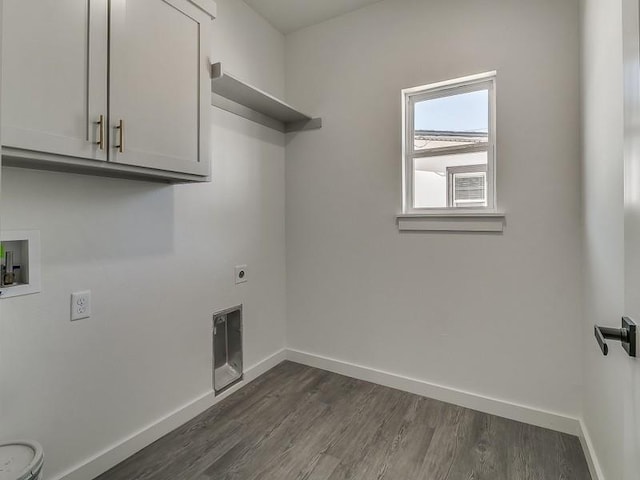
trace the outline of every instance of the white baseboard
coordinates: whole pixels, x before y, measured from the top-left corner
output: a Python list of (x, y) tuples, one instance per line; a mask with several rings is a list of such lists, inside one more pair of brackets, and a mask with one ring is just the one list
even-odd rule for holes
[(103, 473), (143, 448), (187, 422), (260, 376), (286, 359), (286, 350), (283, 349), (279, 351), (245, 370), (243, 380), (217, 397), (212, 391), (207, 392), (185, 405), (109, 447), (52, 479), (55, 480), (83, 480), (92, 479)]
[(399, 375), (309, 353), (296, 350), (287, 349), (287, 359), (295, 362), (401, 390), (479, 411), (537, 426), (573, 435), (579, 435), (581, 430), (579, 420), (569, 416), (507, 401), (480, 395)]
[(580, 432), (579, 437), (587, 462), (592, 479), (593, 480), (605, 480), (605, 478), (597, 458), (591, 438), (586, 425), (582, 419), (580, 419)]

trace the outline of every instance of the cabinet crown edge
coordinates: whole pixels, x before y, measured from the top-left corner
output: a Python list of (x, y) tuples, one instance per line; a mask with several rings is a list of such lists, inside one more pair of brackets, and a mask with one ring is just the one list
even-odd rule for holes
[(205, 13), (213, 20), (217, 17), (217, 3), (213, 0), (190, 0), (188, 1), (194, 5)]

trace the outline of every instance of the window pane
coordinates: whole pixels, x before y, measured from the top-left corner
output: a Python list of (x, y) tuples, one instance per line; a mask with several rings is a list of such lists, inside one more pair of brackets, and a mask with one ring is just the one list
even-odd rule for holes
[(487, 181), (486, 176), (488, 156), (487, 152), (475, 152), (471, 153), (459, 154), (413, 159), (413, 208), (459, 208), (482, 207), (487, 206)]
[(489, 94), (488, 89), (421, 101), (415, 104), (414, 115), (414, 150), (418, 151), (445, 147), (469, 145), (488, 142), (489, 110)]

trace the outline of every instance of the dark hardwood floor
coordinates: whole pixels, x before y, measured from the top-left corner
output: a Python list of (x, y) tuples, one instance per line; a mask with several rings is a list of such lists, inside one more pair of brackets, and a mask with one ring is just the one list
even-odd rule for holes
[(590, 476), (578, 438), (463, 408), (426, 398), (289, 362), (284, 362), (204, 413), (136, 454), (98, 478), (101, 480), (380, 480), (589, 480)]

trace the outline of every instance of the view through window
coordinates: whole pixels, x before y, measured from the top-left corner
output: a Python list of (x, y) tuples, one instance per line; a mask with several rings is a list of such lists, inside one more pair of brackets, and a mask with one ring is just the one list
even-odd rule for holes
[(406, 106), (405, 127), (405, 193), (409, 195), (405, 200), (405, 210), (436, 209), (485, 209), (493, 206), (493, 170), (493, 141), (494, 133), (492, 128), (493, 78), (482, 78), (481, 81), (470, 81), (463, 79), (444, 86), (440, 85), (433, 87), (428, 86), (405, 91)]

